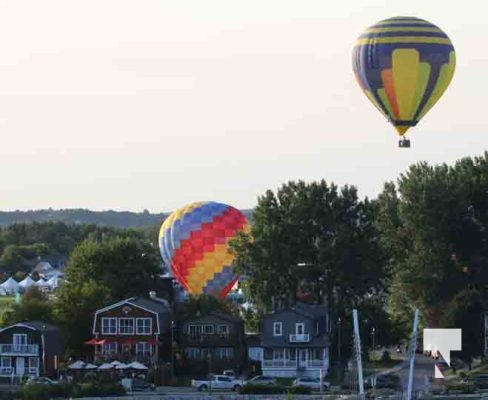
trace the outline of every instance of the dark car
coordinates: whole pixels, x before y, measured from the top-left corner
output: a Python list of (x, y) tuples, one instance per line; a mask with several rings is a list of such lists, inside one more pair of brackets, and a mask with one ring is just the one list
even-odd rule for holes
[(157, 387), (153, 384), (137, 378), (132, 380), (132, 391), (154, 391)]

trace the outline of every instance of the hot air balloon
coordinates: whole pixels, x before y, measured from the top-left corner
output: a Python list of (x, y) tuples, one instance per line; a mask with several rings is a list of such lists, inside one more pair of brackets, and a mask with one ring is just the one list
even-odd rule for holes
[(400, 136), (399, 147), (410, 147), (410, 141), (403, 137), (409, 128), (415, 126), (441, 97), (451, 81), (455, 70), (455, 50), (449, 38), (441, 29), (427, 21), (413, 17), (395, 17), (381, 21), (367, 29), (357, 40), (353, 50), (353, 68), (357, 81), (368, 98), (395, 128)]
[(209, 294), (217, 297), (224, 298), (237, 281), (238, 277), (234, 270), (235, 256), (229, 252), (229, 242), (240, 232), (249, 232), (250, 226), (245, 216), (238, 210), (228, 205), (215, 202), (195, 202), (179, 209), (171, 214), (162, 224), (159, 236), (159, 246), (163, 261), (188, 294), (194, 295)]

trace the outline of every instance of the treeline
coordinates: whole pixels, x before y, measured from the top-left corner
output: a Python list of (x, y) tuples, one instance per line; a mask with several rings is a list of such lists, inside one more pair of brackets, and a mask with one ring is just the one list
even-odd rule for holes
[[(46, 209), (44, 210), (14, 211), (0, 211), (0, 227), (4, 227), (16, 223), (49, 222), (62, 222), (66, 224), (109, 226), (123, 229), (136, 228), (143, 228), (159, 226), (170, 213), (151, 213), (146, 210), (140, 213), (125, 211), (115, 211), (111, 210), (105, 211), (93, 211), (85, 209), (64, 209), (60, 210)], [(242, 210), (245, 215), (249, 217), (252, 211), (250, 210)]]

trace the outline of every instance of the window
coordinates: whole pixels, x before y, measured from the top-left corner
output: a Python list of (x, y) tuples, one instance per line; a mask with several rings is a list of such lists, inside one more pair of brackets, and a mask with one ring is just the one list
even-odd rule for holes
[(22, 346), (28, 345), (27, 344), (27, 335), (25, 334), (13, 334), (13, 344), (14, 348), (19, 348)]
[(204, 334), (208, 335), (210, 334), (214, 334), (214, 326), (212, 325), (204, 325)]
[(232, 348), (218, 348), (215, 350), (216, 356), (216, 358), (223, 360), (228, 359), (230, 359), (234, 357), (234, 349)]
[(117, 343), (106, 343), (102, 345), (102, 354), (105, 355), (111, 355), (117, 353)]
[(305, 330), (304, 329), (304, 323), (296, 323), (295, 326), (295, 331), (297, 335), (303, 335)]
[(322, 349), (318, 348), (313, 348), (311, 352), (312, 352), (312, 359), (315, 360), (321, 360), (322, 358)]
[(149, 343), (145, 342), (138, 342), (136, 346), (136, 353), (139, 354), (145, 354), (145, 355), (153, 353), (152, 352), (152, 347)]
[(283, 360), (284, 358), (284, 349), (273, 349), (273, 359), (276, 360)]
[(119, 334), (128, 335), (133, 335), (134, 333), (134, 319), (132, 318), (119, 318)]
[(193, 337), (197, 337), (201, 336), (202, 330), (202, 326), (200, 325), (189, 325), (188, 330), (190, 336)]
[(29, 368), (39, 368), (39, 357), (30, 357), (29, 360)]
[(222, 382), (230, 382), (233, 380), (229, 377), (223, 376), (218, 376), (217, 379), (217, 381)]
[(229, 333), (229, 326), (227, 325), (218, 325), (218, 334), (223, 335), (228, 335)]
[(1, 357), (0, 361), (1, 363), (1, 368), (7, 368), (11, 367), (11, 357)]
[(152, 330), (152, 319), (150, 318), (137, 318), (136, 321), (136, 334), (143, 335), (150, 335)]
[(198, 348), (185, 348), (185, 354), (188, 359), (195, 360), (200, 359), (200, 349)]
[(102, 334), (117, 334), (117, 322), (116, 318), (108, 318), (104, 317), (101, 319), (102, 325)]
[(273, 335), (276, 336), (282, 336), (282, 322), (274, 322), (273, 325)]
[(210, 356), (212, 356), (212, 350), (207, 348), (202, 348), (201, 351), (201, 357), (202, 359), (206, 359)]

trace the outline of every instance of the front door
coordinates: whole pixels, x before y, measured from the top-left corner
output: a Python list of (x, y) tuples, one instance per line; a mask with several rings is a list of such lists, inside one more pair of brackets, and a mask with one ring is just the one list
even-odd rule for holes
[(22, 357), (17, 357), (16, 360), (16, 375), (24, 375), (25, 371), (25, 359)]
[(21, 352), (23, 352), (25, 347), (26, 344), (27, 346), (27, 335), (25, 334), (13, 334), (13, 343), (14, 351)]
[(308, 354), (308, 349), (299, 349), (299, 367), (307, 368)]

